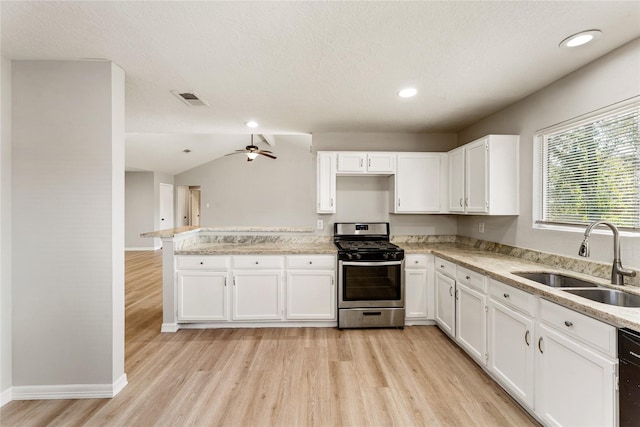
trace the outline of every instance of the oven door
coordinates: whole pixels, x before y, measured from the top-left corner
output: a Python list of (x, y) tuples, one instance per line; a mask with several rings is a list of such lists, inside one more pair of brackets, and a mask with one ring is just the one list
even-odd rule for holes
[(338, 266), (338, 308), (397, 307), (404, 307), (404, 286), (403, 261), (365, 262), (339, 261)]

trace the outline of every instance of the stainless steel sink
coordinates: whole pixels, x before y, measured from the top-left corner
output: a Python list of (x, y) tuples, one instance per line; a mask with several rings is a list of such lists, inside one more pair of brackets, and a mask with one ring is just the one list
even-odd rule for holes
[(625, 307), (640, 307), (640, 296), (613, 289), (597, 288), (599, 289), (567, 289), (563, 291), (598, 302), (610, 305)]
[(555, 288), (580, 288), (597, 287), (597, 284), (561, 274), (546, 272), (515, 272), (512, 274)]

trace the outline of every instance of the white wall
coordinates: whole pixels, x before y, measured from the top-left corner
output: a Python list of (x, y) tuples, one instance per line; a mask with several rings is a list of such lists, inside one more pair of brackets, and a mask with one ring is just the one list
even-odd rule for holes
[(110, 385), (124, 380), (124, 200), (124, 71), (107, 61), (14, 61), (12, 73), (12, 187), (13, 347), (13, 390), (26, 386)]
[(391, 221), (393, 234), (456, 234), (456, 217), (444, 215), (389, 215), (388, 210), (388, 178), (371, 177), (363, 178), (338, 177), (337, 191), (338, 212), (334, 215), (320, 215), (316, 213), (316, 152), (332, 150), (407, 151), (445, 151), (456, 146), (456, 134), (448, 134), (321, 133), (313, 135), (313, 151), (306, 145), (292, 142), (278, 135), (276, 146), (272, 150), (278, 157), (277, 161), (263, 158), (248, 163), (243, 156), (223, 157), (175, 176), (175, 185), (200, 185), (202, 202), (201, 222), (202, 226), (278, 226), (315, 227), (317, 218), (325, 220), (325, 229), (319, 233), (332, 234), (331, 223), (338, 221)]
[(11, 306), (12, 302), (11, 281), (11, 61), (0, 57), (0, 186), (0, 406), (10, 399), (10, 390), (12, 383), (12, 355), (11, 334), (12, 324), (11, 319), (12, 313)]
[(154, 249), (154, 239), (140, 237), (140, 234), (155, 230), (156, 226), (154, 220), (156, 208), (154, 186), (154, 172), (126, 172), (125, 177), (125, 249), (132, 250), (145, 248), (148, 249)]
[[(549, 126), (610, 105), (640, 94), (640, 39), (636, 39), (603, 57), (515, 104), (461, 131), (458, 136), (461, 144), (490, 133), (519, 134), (521, 138), (520, 155), (521, 184), (520, 203), (520, 215), (516, 217), (493, 218), (487, 217), (461, 217), (458, 223), (458, 234), (558, 254), (577, 257), (577, 251), (582, 239), (582, 230), (577, 232), (546, 231), (533, 228), (532, 202), (533, 184), (533, 139), (536, 131)], [(640, 236), (635, 237), (625, 236), (621, 239), (623, 265), (640, 268)], [(591, 259), (610, 263), (612, 259), (612, 239), (609, 235), (594, 235), (592, 239)], [(486, 223), (485, 234), (478, 233), (477, 223), (481, 220)]]

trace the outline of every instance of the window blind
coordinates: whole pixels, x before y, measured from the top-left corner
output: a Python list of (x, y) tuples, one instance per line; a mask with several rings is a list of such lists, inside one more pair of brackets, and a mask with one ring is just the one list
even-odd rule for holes
[(542, 223), (584, 225), (597, 220), (607, 220), (621, 228), (640, 230), (640, 103), (637, 99), (632, 103), (596, 116), (565, 124), (538, 134), (541, 145), (539, 169), (542, 173), (541, 192), (542, 210), (540, 218)]

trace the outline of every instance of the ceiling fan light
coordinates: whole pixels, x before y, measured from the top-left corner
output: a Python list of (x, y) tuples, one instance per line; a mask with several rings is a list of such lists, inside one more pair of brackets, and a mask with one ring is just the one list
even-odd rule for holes
[(256, 152), (248, 152), (247, 155), (248, 159), (251, 161), (258, 157), (258, 153)]

